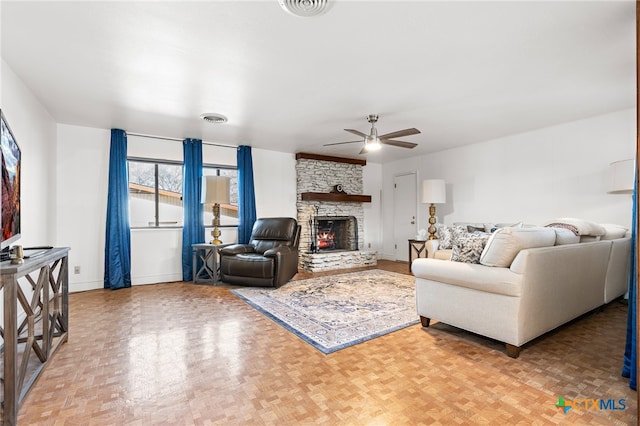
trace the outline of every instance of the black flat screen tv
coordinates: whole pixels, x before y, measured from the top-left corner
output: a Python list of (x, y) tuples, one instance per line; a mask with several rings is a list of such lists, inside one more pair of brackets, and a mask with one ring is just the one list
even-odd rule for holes
[(1, 132), (0, 154), (1, 162), (1, 210), (0, 225), (2, 229), (0, 237), (0, 250), (7, 250), (11, 244), (19, 239), (21, 231), (20, 190), (21, 151), (9, 126), (4, 115), (4, 111), (0, 110)]

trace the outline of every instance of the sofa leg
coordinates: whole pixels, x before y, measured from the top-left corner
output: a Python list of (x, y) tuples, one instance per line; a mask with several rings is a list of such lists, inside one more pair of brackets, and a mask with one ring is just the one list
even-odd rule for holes
[(429, 327), (430, 323), (430, 318), (427, 318), (423, 316), (420, 316), (421, 323), (422, 327)]
[(505, 343), (507, 355), (512, 358), (518, 358), (520, 351), (520, 347), (512, 345), (507, 343), (506, 345)]

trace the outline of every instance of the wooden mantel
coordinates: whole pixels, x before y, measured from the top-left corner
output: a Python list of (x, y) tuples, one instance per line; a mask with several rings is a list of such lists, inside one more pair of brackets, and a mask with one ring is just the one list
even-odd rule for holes
[(342, 202), (364, 202), (368, 203), (371, 202), (371, 195), (354, 195), (343, 193), (329, 193), (309, 192), (301, 193), (301, 201), (319, 201)]
[(308, 159), (322, 161), (336, 162), (341, 163), (354, 164), (364, 166), (366, 165), (366, 160), (353, 158), (341, 157), (330, 156), (308, 153), (296, 153), (296, 160), (303, 159)]

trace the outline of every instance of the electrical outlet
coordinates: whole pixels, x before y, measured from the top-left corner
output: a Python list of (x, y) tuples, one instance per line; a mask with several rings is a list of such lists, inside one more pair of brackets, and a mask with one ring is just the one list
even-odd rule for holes
[(79, 266), (75, 266), (74, 269), (74, 274), (80, 274), (81, 270), (81, 267)]

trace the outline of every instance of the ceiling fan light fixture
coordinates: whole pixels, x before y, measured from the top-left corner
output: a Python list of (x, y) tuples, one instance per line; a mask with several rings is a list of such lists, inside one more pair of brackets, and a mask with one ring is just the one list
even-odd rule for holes
[(330, 9), (331, 5), (328, 0), (277, 0), (283, 10), (293, 15), (303, 17), (308, 17), (317, 16), (323, 14)]
[(227, 117), (221, 114), (217, 113), (204, 113), (200, 115), (201, 119), (209, 123), (216, 124), (220, 124), (225, 123), (229, 120), (228, 119)]
[(365, 146), (367, 151), (376, 151), (381, 149), (381, 145), (380, 141), (378, 137), (372, 137), (370, 136), (365, 139)]

